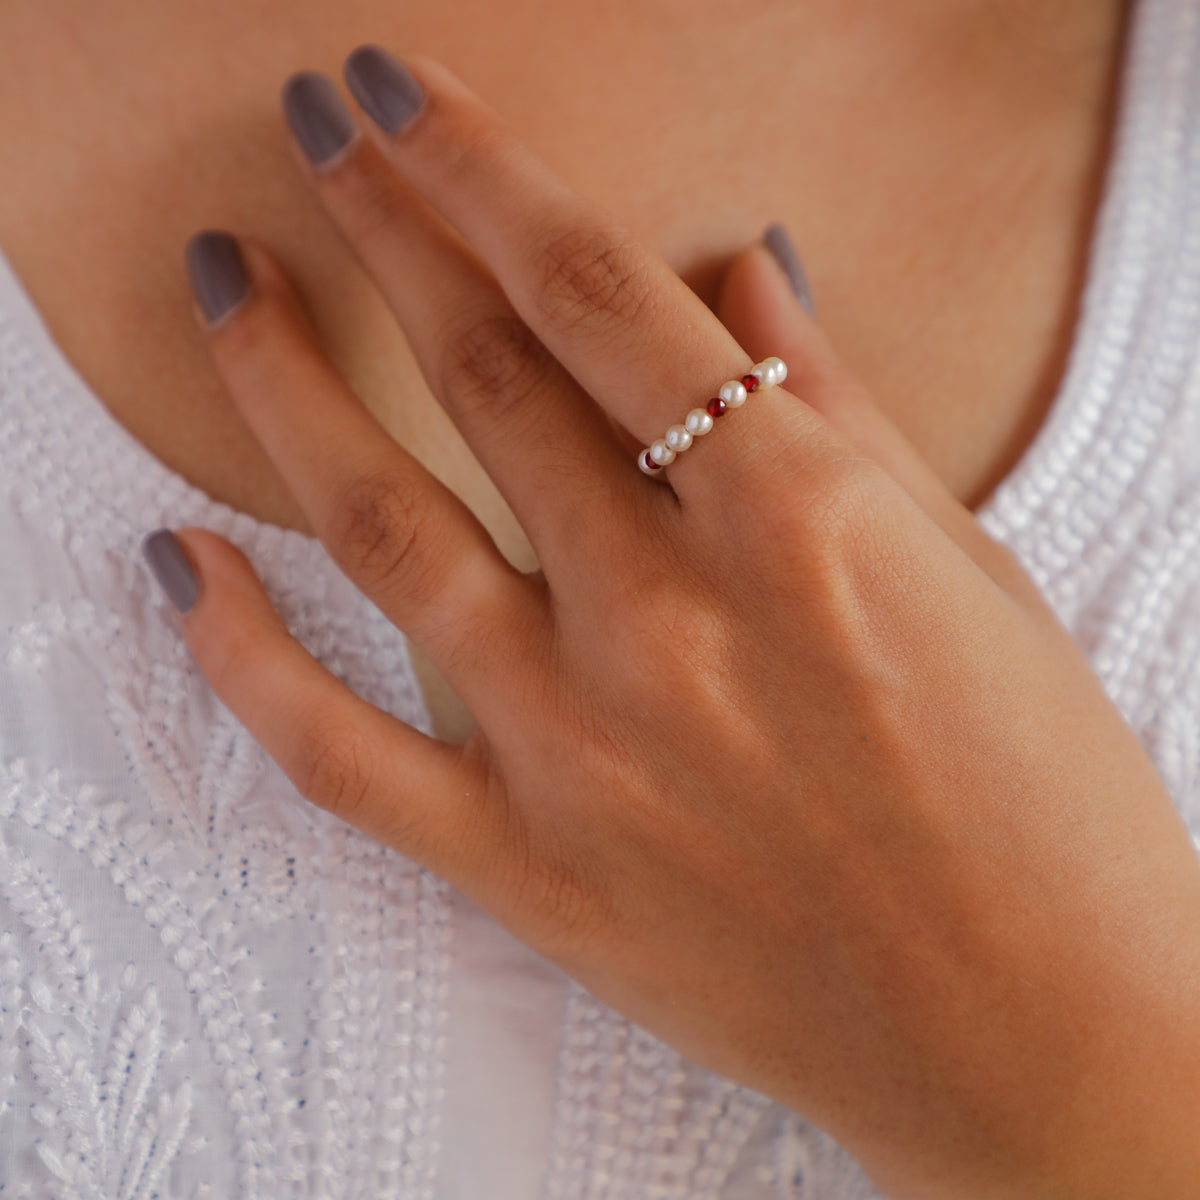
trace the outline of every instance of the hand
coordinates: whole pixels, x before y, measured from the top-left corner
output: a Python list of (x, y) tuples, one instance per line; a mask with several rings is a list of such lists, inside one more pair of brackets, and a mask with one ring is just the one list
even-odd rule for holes
[[(1200, 958), (1200, 873), (1186, 832), (1139, 744), (1011, 554), (989, 540), (870, 401), (758, 246), (733, 262), (718, 319), (652, 251), (566, 186), (442, 65), (412, 60), (424, 104), (394, 133), (372, 122), (318, 170), (296, 155), (316, 194), (391, 304), (429, 384), (523, 525), (543, 569), (529, 576), (512, 568), (468, 509), (383, 431), (325, 359), (278, 262), (254, 239), (242, 244), (249, 294), (209, 330), (214, 361), (239, 407), (339, 566), (436, 662), (479, 726), (462, 748), (430, 739), (356, 697), (290, 637), (243, 555), (212, 533), (187, 529), (180, 539), (202, 585), (181, 630), (210, 684), (308, 798), (436, 871), (603, 999), (695, 1060), (799, 1110), (833, 1134), (894, 1197), (1171, 1197), (1195, 1194), (1200, 1042), (1193, 987)], [(641, 474), (634, 455), (762, 356), (788, 362), (786, 387), (764, 388), (665, 469), (665, 482)]]

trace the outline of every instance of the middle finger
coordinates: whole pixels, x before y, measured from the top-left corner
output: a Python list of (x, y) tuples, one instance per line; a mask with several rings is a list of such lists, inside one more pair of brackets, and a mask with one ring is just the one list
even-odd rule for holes
[(494, 278), (452, 229), (398, 177), (378, 148), (367, 139), (356, 139), (354, 120), (329, 79), (309, 70), (292, 75), (283, 89), (284, 111), (318, 196), (399, 321), (427, 383), (514, 512), (551, 581), (587, 551), (598, 510), (632, 526), (645, 505), (658, 499), (629, 479), (628, 456), (605, 415), (520, 318)]
[[(344, 66), (347, 85), (369, 117), (368, 130), (399, 175), (459, 231), (483, 259), (518, 312), (557, 359), (615, 420), (647, 446), (694, 407), (704, 407), (725, 381), (741, 379), (754, 363), (712, 312), (659, 256), (597, 207), (578, 195), (526, 146), (510, 127), (438, 61), (414, 56), (412, 73), (381, 47), (369, 45), (352, 52)], [(829, 438), (814, 411), (778, 388), (765, 388), (738, 418), (737, 437), (724, 437), (720, 455), (690, 450), (671, 466), (669, 479), (677, 494), (707, 501), (772, 458), (822, 449)]]

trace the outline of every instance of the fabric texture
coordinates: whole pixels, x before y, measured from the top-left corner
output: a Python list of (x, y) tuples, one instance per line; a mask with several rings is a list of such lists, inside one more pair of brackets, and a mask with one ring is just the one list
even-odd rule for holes
[[(852, 1158), (800, 1116), (693, 1065), (604, 1006), (430, 873), (308, 804), (205, 685), (137, 551), (155, 526), (205, 525), (244, 549), (294, 634), (359, 694), (425, 731), (433, 731), (403, 636), (339, 572), (319, 543), (216, 504), (165, 467), (120, 427), (64, 359), (0, 255), (0, 1193), (19, 1197), (401, 1198), (419, 1200), (861, 1200), (877, 1195)], [(1200, 827), (1200, 9), (1197, 0), (1142, 0), (1133, 16), (1117, 133), (1068, 372), (1041, 434), (980, 515), (986, 529), (1017, 552), (1151, 755), (1194, 835)]]

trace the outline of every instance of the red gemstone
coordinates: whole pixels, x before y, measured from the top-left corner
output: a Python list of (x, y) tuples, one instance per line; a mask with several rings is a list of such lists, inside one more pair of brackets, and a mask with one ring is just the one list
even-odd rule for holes
[(706, 410), (714, 419), (724, 414), (727, 407), (726, 403), (721, 397), (714, 397), (707, 402)]
[(656, 462), (651, 458), (648, 450), (644, 453), (643, 460), (650, 469), (657, 470), (662, 468), (662, 464)]
[(747, 374), (742, 377), (741, 381), (748, 393), (752, 393), (758, 390), (761, 382), (758, 376), (753, 374)]

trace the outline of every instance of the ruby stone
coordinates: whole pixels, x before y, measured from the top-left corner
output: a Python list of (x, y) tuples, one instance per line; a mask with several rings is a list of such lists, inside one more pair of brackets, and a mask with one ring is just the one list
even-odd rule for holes
[(727, 407), (726, 403), (721, 397), (714, 397), (707, 402), (706, 410), (714, 419), (724, 414)]
[(650, 469), (657, 470), (662, 468), (662, 464), (656, 462), (651, 458), (648, 450), (644, 453), (643, 460)]
[(742, 377), (741, 381), (748, 393), (752, 393), (758, 390), (761, 382), (758, 376), (753, 374), (747, 374)]

